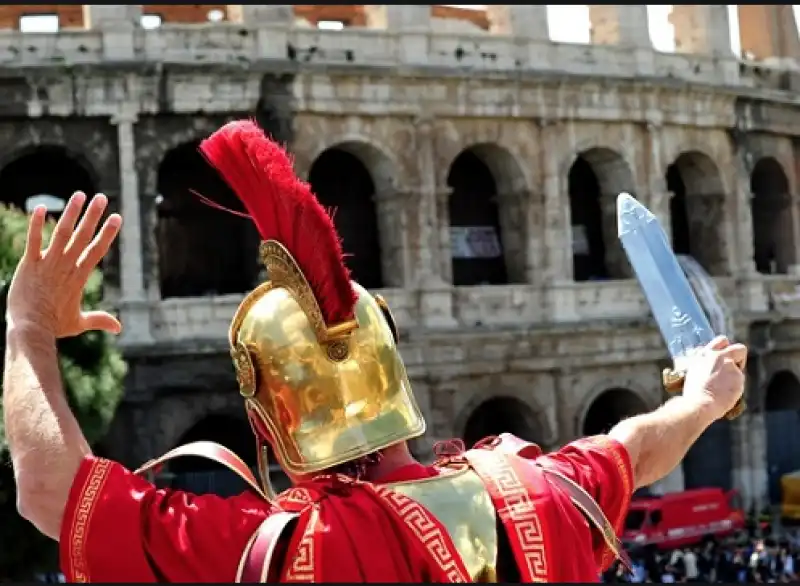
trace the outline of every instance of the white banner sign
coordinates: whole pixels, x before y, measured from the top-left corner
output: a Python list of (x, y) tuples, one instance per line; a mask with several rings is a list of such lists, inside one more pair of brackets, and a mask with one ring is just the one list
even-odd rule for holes
[(502, 256), (502, 251), (499, 237), (495, 228), (491, 226), (470, 226), (466, 227), (450, 227), (451, 249), (452, 258), (463, 259), (481, 259), (498, 258)]

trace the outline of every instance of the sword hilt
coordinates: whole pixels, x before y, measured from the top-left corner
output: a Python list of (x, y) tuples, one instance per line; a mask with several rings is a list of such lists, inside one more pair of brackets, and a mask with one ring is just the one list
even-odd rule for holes
[[(682, 392), (685, 380), (686, 372), (667, 368), (662, 371), (662, 383), (667, 393), (674, 394)], [(740, 416), (746, 409), (746, 404), (744, 397), (740, 397), (736, 404), (725, 415), (725, 419), (729, 420), (733, 420)]]

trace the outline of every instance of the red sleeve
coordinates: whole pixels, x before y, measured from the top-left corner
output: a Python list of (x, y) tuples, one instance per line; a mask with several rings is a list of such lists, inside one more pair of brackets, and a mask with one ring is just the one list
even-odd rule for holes
[(80, 466), (69, 495), (62, 523), (59, 546), (62, 570), (68, 582), (233, 582), (246, 544), (268, 513), (269, 505), (255, 495), (247, 493), (231, 498), (222, 498), (211, 495), (197, 496), (178, 491), (162, 490), (113, 461), (88, 456)]
[[(552, 468), (576, 482), (594, 498), (613, 526), (617, 536), (621, 534), (634, 488), (632, 466), (628, 452), (623, 445), (607, 436), (601, 435), (578, 440), (567, 445), (559, 451), (541, 457), (537, 459), (543, 466)], [(605, 568), (613, 559), (614, 555), (601, 539), (597, 539), (596, 557), (599, 565)]]

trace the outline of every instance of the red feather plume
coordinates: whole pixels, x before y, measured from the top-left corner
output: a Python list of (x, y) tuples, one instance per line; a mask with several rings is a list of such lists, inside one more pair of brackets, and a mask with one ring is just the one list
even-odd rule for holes
[(231, 188), (247, 209), (263, 240), (273, 240), (282, 244), (291, 254), (304, 274), (315, 295), (326, 323), (331, 325), (352, 319), (357, 296), (351, 284), (349, 272), (344, 263), (341, 242), (330, 216), (314, 196), (309, 185), (297, 177), (293, 169), (292, 161), (283, 148), (266, 136), (254, 121), (243, 120), (228, 123), (200, 144), (200, 151)]

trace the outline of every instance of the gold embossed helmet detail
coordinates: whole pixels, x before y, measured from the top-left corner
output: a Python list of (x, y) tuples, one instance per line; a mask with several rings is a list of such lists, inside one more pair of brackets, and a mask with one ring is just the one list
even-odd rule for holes
[(397, 348), (395, 325), (384, 299), (377, 299), (349, 278), (338, 238), (329, 215), (316, 200), (307, 184), (295, 177), (289, 157), (251, 121), (229, 123), (201, 144), (201, 151), (239, 197), (262, 235), (261, 257), (270, 280), (252, 291), (239, 306), (230, 328), (229, 342), (241, 392), (257, 437), (269, 441), (285, 469), (294, 474), (313, 473), (351, 461), (391, 445), (423, 434), (426, 428)]

